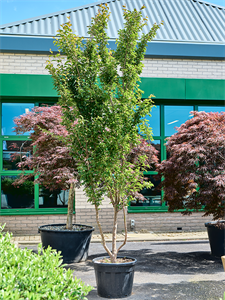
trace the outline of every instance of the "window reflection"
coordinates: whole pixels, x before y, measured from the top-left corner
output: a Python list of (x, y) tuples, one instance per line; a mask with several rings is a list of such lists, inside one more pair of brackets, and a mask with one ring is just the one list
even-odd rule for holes
[[(157, 158), (158, 156), (158, 161), (160, 164), (161, 160), (161, 144), (160, 140), (156, 140), (152, 141), (147, 141), (158, 151)], [(147, 168), (147, 171), (155, 171), (156, 167), (153, 163), (148, 170)]]
[(155, 141), (150, 141), (150, 143), (158, 152), (158, 156), (157, 154), (159, 162), (161, 161), (161, 144), (160, 140), (153, 140)]
[(68, 205), (69, 190), (62, 190), (58, 189), (50, 190), (41, 186), (40, 185), (39, 194), (39, 207), (42, 208), (48, 208), (63, 207), (67, 207)]
[(149, 121), (148, 123), (151, 128), (152, 128), (153, 132), (153, 136), (160, 136), (160, 106), (154, 106), (152, 109), (151, 113), (151, 117), (149, 116), (144, 117)]
[(175, 127), (177, 127), (181, 126), (184, 122), (192, 117), (193, 116), (189, 113), (192, 111), (193, 111), (193, 106), (165, 106), (165, 134), (166, 136), (170, 136), (174, 134), (176, 131)]
[(198, 106), (198, 111), (213, 112), (225, 112), (225, 106)]
[(131, 202), (131, 206), (161, 206), (162, 202), (161, 195), (161, 191), (159, 187), (161, 180), (158, 175), (145, 175), (146, 180), (152, 182), (154, 186), (150, 189), (145, 188), (139, 192), (145, 197), (145, 200), (138, 200), (138, 199)]
[(27, 140), (26, 141), (18, 140), (4, 140), (3, 143), (3, 169), (4, 171), (9, 170), (17, 170), (18, 168), (17, 164), (23, 160), (24, 156), (28, 157), (32, 155), (32, 150), (30, 146), (31, 145), (31, 141)]
[[(15, 117), (17, 117), (21, 115), (29, 112), (34, 106), (34, 104), (30, 103), (3, 103), (2, 106), (2, 135), (17, 135), (15, 134), (17, 133), (13, 132), (13, 127), (15, 127), (15, 125), (13, 121)], [(30, 133), (26, 133), (27, 136)]]
[(31, 180), (27, 179), (22, 185), (18, 185), (14, 186), (13, 184), (18, 177), (16, 176), (1, 176), (1, 207), (2, 209), (25, 208), (34, 208), (34, 185), (33, 180)]

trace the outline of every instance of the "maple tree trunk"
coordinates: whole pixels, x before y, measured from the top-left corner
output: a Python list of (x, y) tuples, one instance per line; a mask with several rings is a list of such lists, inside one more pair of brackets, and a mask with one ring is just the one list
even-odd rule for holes
[(75, 195), (75, 184), (73, 183), (71, 183), (69, 191), (68, 204), (67, 221), (66, 225), (66, 229), (71, 230), (72, 230), (73, 218), (73, 207)]
[(118, 211), (116, 205), (114, 207), (114, 217), (113, 224), (112, 241), (112, 254), (111, 261), (112, 263), (116, 263), (117, 253), (117, 248), (116, 244), (117, 236), (117, 225)]
[(125, 231), (124, 240), (122, 244), (121, 244), (117, 251), (117, 255), (118, 253), (123, 246), (126, 245), (127, 241), (127, 227), (126, 214), (126, 210), (124, 200), (123, 198), (123, 210), (124, 226)]
[(99, 209), (97, 205), (95, 203), (96, 219), (97, 223), (100, 233), (102, 241), (102, 244), (104, 248), (108, 254), (111, 260), (112, 260), (112, 253), (109, 249), (106, 244), (106, 242), (102, 228), (101, 224), (99, 220)]

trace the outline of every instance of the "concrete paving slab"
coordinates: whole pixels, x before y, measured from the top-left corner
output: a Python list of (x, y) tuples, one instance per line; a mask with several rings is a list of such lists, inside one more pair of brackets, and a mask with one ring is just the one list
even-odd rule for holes
[[(158, 233), (150, 232), (146, 233), (134, 232), (129, 232), (128, 235), (128, 240), (129, 242), (136, 241), (159, 241), (182, 240), (197, 240), (202, 239), (200, 240), (208, 239), (208, 236), (206, 231), (202, 232), (189, 232), (167, 233)], [(12, 241), (15, 242), (20, 245), (29, 245), (41, 243), (41, 239), (40, 235), (30, 235), (32, 236), (26, 235), (28, 236), (13, 236)], [(98, 234), (93, 234), (92, 236), (91, 243), (97, 243), (101, 242), (101, 236)], [(105, 237), (107, 242), (111, 242), (112, 240), (112, 234), (106, 232)], [(124, 239), (124, 235), (122, 234), (118, 234), (117, 237), (117, 241), (121, 243)]]

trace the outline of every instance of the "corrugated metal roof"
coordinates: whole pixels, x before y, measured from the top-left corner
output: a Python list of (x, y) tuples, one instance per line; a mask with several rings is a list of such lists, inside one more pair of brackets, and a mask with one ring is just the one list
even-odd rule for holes
[(163, 20), (164, 24), (157, 33), (155, 41), (160, 41), (202, 43), (225, 43), (225, 7), (211, 4), (207, 2), (195, 0), (111, 0), (109, 1), (102, 1), (79, 7), (33, 18), (7, 24), (0, 26), (0, 34), (6, 35), (45, 36), (55, 36), (60, 25), (68, 21), (67, 17), (70, 17), (74, 30), (79, 36), (88, 37), (87, 30), (87, 26), (90, 25), (91, 18), (97, 13), (99, 4), (104, 3), (108, 4), (111, 12), (108, 33), (109, 39), (116, 39), (118, 30), (123, 27), (122, 6), (125, 5), (129, 10), (138, 9), (144, 4), (147, 7), (142, 11), (144, 16), (148, 15), (148, 23), (144, 31), (147, 32), (151, 27), (154, 22), (159, 23)]

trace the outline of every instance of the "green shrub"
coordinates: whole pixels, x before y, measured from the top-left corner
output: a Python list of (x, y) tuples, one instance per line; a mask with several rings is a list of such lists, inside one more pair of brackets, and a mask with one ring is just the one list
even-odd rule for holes
[(11, 241), (11, 235), (8, 233), (4, 234), (2, 233), (3, 227), (0, 225), (0, 300), (43, 300), (47, 299), (62, 300), (77, 299), (75, 300), (88, 299), (85, 297), (92, 289), (92, 287), (84, 285), (82, 281), (76, 278), (73, 278), (72, 270), (65, 270), (61, 264), (62, 262), (60, 254), (55, 251), (50, 249), (42, 250), (40, 244), (38, 247), (38, 255), (32, 252), (32, 250), (17, 248)]
[(225, 291), (224, 294), (223, 299), (221, 297), (220, 300), (221, 300), (225, 300)]

